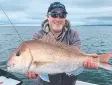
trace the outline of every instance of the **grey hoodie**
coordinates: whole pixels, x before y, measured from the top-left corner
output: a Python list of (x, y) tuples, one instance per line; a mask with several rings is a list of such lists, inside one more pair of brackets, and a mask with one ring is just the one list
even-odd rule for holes
[[(57, 38), (54, 38), (58, 41), (60, 41), (65, 43), (69, 45), (74, 45), (79, 47), (80, 49), (81, 43), (81, 39), (80, 41), (79, 34), (74, 30), (72, 30), (70, 24), (68, 20), (67, 19), (64, 27), (64, 28), (61, 33)], [(48, 20), (46, 20), (42, 23), (42, 27), (41, 25), (42, 29), (33, 35), (33, 39), (38, 39), (42, 37), (44, 35), (50, 34), (51, 36), (55, 36), (50, 32), (49, 23), (48, 25)]]
[[(77, 79), (77, 77), (75, 76), (69, 76), (64, 73), (60, 73), (60, 74), (53, 75), (49, 75), (50, 84), (49, 82), (47, 82), (43, 81), (40, 77), (37, 77), (36, 81), (32, 83), (34, 84), (31, 85), (75, 85), (75, 83)], [(81, 43), (81, 41), (78, 34), (75, 30), (72, 30), (70, 24), (68, 20), (67, 19), (63, 30), (62, 29), (62, 33), (56, 38), (54, 38), (58, 41), (64, 42), (65, 43), (69, 45), (71, 45), (78, 46), (80, 49)], [(51, 36), (55, 36), (50, 32), (49, 23), (48, 25), (48, 20), (45, 20), (42, 24), (42, 29), (33, 35), (33, 39), (38, 39), (42, 37), (44, 35), (50, 34)]]

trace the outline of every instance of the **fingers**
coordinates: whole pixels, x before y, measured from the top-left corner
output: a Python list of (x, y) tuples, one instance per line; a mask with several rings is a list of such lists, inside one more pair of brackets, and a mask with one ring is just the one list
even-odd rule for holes
[(84, 63), (84, 67), (89, 68), (91, 68), (98, 69), (98, 65), (90, 59), (87, 59)]
[(24, 75), (28, 78), (35, 79), (37, 76), (38, 75), (34, 72), (28, 72)]

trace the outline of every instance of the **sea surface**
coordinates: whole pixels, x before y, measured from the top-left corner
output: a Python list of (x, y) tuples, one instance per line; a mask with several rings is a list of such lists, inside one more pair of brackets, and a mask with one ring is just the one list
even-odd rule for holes
[[(77, 30), (79, 33), (80, 37), (82, 41), (82, 46), (81, 48), (84, 52), (89, 53), (98, 53), (100, 54), (105, 53), (111, 51), (112, 51), (112, 26), (73, 26), (72, 29)], [(11, 26), (0, 26), (0, 68), (6, 70), (6, 63), (8, 59), (8, 58), (15, 49), (25, 40), (31, 40), (32, 38), (33, 33), (37, 32), (40, 28), (39, 26), (15, 26), (16, 30)], [(100, 85), (112, 85), (112, 72), (101, 68), (97, 70), (93, 69), (87, 69), (82, 73), (79, 76), (78, 74), (78, 79), (84, 81), (97, 84)], [(24, 75), (16, 74), (14, 72), (14, 76), (15, 75), (24, 81), (23, 85), (33, 85), (31, 84), (33, 80), (34, 79), (27, 79)], [(112, 60), (110, 60), (109, 63), (112, 64)], [(17, 29), (17, 33), (16, 31)]]

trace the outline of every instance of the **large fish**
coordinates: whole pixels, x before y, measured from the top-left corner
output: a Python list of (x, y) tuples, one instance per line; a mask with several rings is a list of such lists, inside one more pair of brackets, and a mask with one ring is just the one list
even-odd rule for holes
[(98, 65), (102, 67), (102, 64), (103, 64), (103, 68), (110, 70), (112, 70), (112, 67), (104, 63), (102, 63), (100, 61), (100, 58), (94, 58), (90, 55), (83, 52), (79, 50), (75, 47), (67, 45), (66, 45), (63, 43), (58, 42), (54, 40), (54, 38), (48, 36), (44, 36), (42, 39), (38, 40), (31, 40), (23, 42), (9, 58), (8, 63), (8, 71), (14, 72), (25, 73), (31, 71), (36, 72), (43, 80), (48, 81), (49, 81), (48, 74), (66, 73), (68, 75), (76, 75), (83, 71), (83, 65), (84, 61), (88, 59), (89, 58), (94, 59), (92, 60), (99, 64)]

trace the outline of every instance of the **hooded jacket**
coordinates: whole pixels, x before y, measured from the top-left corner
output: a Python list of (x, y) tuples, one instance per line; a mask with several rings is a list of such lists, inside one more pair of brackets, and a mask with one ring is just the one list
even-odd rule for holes
[[(78, 46), (80, 49), (81, 43), (81, 39), (80, 41), (79, 34), (74, 30), (72, 30), (70, 24), (68, 20), (66, 20), (65, 24), (61, 33), (57, 38), (54, 38), (58, 41), (60, 41), (65, 43), (69, 45), (71, 45)], [(64, 73), (59, 73), (61, 74), (49, 75), (50, 84), (49, 82), (47, 82), (43, 81), (40, 77), (38, 77), (36, 82), (38, 82), (34, 85), (74, 85), (77, 79), (77, 77), (75, 76), (69, 76)], [(36, 33), (34, 33), (33, 38), (34, 39), (38, 39), (42, 38), (42, 36), (49, 34), (51, 35), (49, 36), (54, 36), (51, 32), (49, 26), (48, 20), (45, 20), (42, 24), (41, 28), (43, 28)]]
[[(68, 20), (67, 21), (66, 19), (65, 24), (61, 33), (57, 38), (54, 38), (58, 41), (60, 41), (65, 43), (69, 45), (74, 45), (79, 47), (80, 49), (81, 43), (81, 39), (80, 41), (79, 34), (78, 35), (77, 31), (71, 29), (71, 28), (70, 24)], [(47, 18), (42, 24), (41, 28), (43, 28), (36, 33), (34, 33), (33, 38), (34, 39), (38, 39), (42, 38), (43, 35), (51, 34), (49, 35), (54, 36), (51, 32), (49, 26)]]

